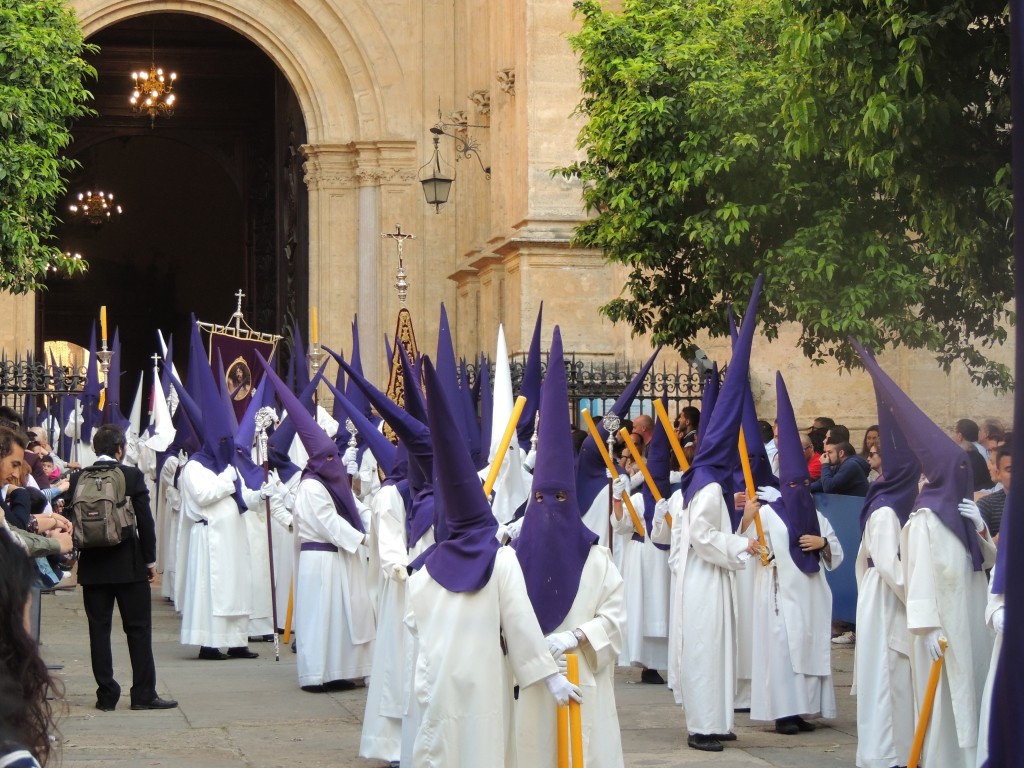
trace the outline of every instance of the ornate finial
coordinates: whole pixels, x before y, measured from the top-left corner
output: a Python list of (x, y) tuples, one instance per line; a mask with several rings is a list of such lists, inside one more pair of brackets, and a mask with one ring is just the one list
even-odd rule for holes
[(153, 363), (153, 365), (154, 369), (158, 368), (160, 358), (159, 354), (155, 353), (151, 356)]
[(620, 427), (621, 421), (618, 415), (613, 412), (608, 412), (602, 419), (601, 423), (608, 433), (607, 443), (611, 454), (615, 443), (615, 437)]
[(358, 443), (356, 437), (358, 430), (351, 419), (346, 419), (345, 424), (345, 429), (350, 434), (350, 438), (348, 442), (348, 447), (357, 447)]
[(403, 259), (403, 251), (404, 241), (408, 239), (415, 239), (415, 235), (401, 232), (400, 224), (396, 224), (396, 231), (393, 233), (381, 233), (382, 238), (391, 239), (396, 240), (399, 264), (396, 273), (396, 278), (395, 287), (402, 306), (406, 303), (409, 285)]

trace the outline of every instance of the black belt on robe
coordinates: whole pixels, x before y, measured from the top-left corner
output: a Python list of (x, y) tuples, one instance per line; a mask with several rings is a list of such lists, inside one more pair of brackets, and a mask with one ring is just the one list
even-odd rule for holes
[(335, 552), (339, 551), (338, 547), (332, 544), (321, 542), (304, 542), (300, 544), (300, 551), (314, 551)]

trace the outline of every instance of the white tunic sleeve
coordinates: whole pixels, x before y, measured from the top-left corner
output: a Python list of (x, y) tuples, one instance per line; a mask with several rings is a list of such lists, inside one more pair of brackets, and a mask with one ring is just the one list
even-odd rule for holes
[(695, 555), (712, 565), (729, 570), (738, 570), (744, 567), (746, 559), (741, 559), (741, 554), (746, 553), (750, 541), (747, 537), (734, 534), (721, 528), (723, 520), (730, 520), (720, 484), (712, 483), (697, 491), (690, 503), (689, 543)]
[(864, 528), (863, 540), (876, 572), (889, 589), (897, 596), (902, 603), (906, 604), (906, 593), (903, 570), (899, 555), (900, 526), (898, 517), (891, 507), (885, 506), (877, 509), (870, 515)]
[(374, 497), (373, 506), (377, 511), (378, 527), (378, 552), (384, 576), (389, 577), (395, 566), (407, 566), (409, 560), (406, 542), (405, 517), (406, 512), (401, 494), (392, 486), (386, 486)]
[(348, 521), (338, 514), (333, 500), (324, 486), (317, 480), (310, 478), (300, 482), (296, 496), (296, 510), (302, 509), (301, 520), (303, 527), (307, 527), (313, 534), (345, 551), (354, 553), (363, 542), (364, 534), (355, 529)]
[(819, 512), (817, 513), (821, 534), (828, 542), (831, 555), (830, 560), (822, 556), (820, 560), (825, 570), (834, 570), (840, 566), (844, 558), (844, 553), (840, 542), (831, 524), (826, 517)]
[(502, 547), (496, 554), (492, 578), (498, 578), (500, 620), (507, 647), (509, 661), (518, 684), (524, 688), (559, 671), (549, 651), (528, 595), (523, 575), (516, 556), (510, 548)]
[(579, 627), (588, 639), (581, 649), (591, 670), (596, 674), (617, 659), (622, 645), (622, 638), (626, 620), (624, 597), (624, 587), (622, 577), (614, 566), (606, 548), (591, 547), (590, 559), (599, 559), (604, 567), (604, 579), (600, 586), (600, 595), (597, 609), (593, 618), (582, 623)]

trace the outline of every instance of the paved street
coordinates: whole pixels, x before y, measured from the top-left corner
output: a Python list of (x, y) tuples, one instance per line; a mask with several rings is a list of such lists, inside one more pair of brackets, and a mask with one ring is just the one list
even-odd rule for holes
[[(196, 661), (196, 649), (182, 647), (177, 643), (178, 620), (171, 606), (157, 596), (154, 600), (154, 643), (160, 695), (177, 699), (181, 707), (167, 711), (132, 712), (129, 707), (130, 670), (123, 638), (115, 628), (114, 661), (123, 693), (117, 712), (102, 713), (93, 708), (95, 685), (89, 668), (87, 630), (79, 589), (43, 596), (42, 654), (48, 663), (65, 665), (58, 675), (66, 687), (68, 710), (61, 723), (64, 768), (150, 766), (185, 768), (353, 766), (375, 768), (383, 764), (356, 758), (366, 690), (315, 695), (298, 690), (294, 654), (284, 648), (280, 663), (275, 663), (271, 644), (255, 643), (250, 646), (261, 654), (258, 660)], [(853, 657), (850, 647), (833, 652), (839, 718), (813, 733), (792, 737), (776, 735), (769, 724), (753, 724), (746, 715), (737, 715), (738, 741), (718, 755), (687, 749), (682, 716), (665, 687), (638, 684), (639, 670), (620, 670), (617, 679), (617, 699), (627, 766), (654, 768), (707, 764), (727, 768), (746, 766), (854, 766), (855, 747), (855, 700), (849, 695)]]

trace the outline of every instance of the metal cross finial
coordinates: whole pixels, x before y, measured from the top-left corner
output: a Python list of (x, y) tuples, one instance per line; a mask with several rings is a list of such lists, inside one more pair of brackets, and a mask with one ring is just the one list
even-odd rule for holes
[(151, 356), (153, 363), (154, 370), (158, 367), (158, 366), (160, 358), (159, 354), (155, 353)]
[(400, 224), (396, 224), (396, 231), (393, 233), (381, 233), (382, 238), (395, 240), (397, 247), (399, 264), (396, 274), (396, 280), (395, 284), (401, 304), (405, 305), (409, 286), (407, 279), (407, 274), (404, 266), (403, 257), (403, 251), (404, 241), (408, 239), (415, 239), (415, 235), (401, 232)]
[(236, 332), (240, 331), (240, 325), (243, 318), (242, 307), (242, 299), (247, 295), (240, 289), (234, 294), (237, 299), (237, 304), (236, 309), (231, 319), (235, 321)]

